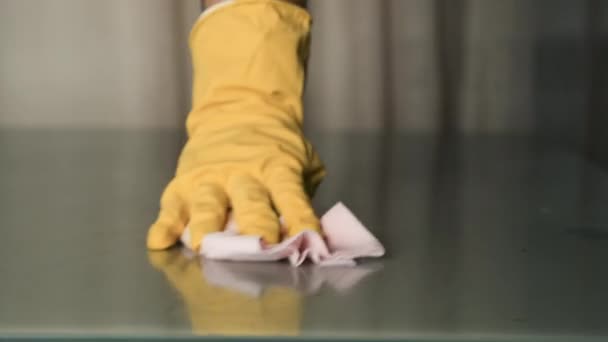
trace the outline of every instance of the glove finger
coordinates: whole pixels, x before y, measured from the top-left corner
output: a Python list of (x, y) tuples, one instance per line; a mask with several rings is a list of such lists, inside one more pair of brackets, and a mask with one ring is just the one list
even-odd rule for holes
[(289, 235), (295, 235), (304, 230), (312, 230), (320, 232), (320, 225), (319, 220), (313, 210), (309, 197), (306, 192), (301, 174), (297, 171), (286, 168), (278, 168), (268, 174), (266, 183), (270, 191), (273, 203), (282, 216)]
[(273, 209), (269, 194), (262, 184), (252, 177), (247, 175), (235, 175), (228, 181), (228, 192), (232, 206), (233, 213), (240, 233), (246, 235), (252, 235), (261, 236), (266, 243), (273, 244), (279, 242), (279, 224), (277, 216)]
[(161, 250), (166, 249), (174, 245), (180, 238), (184, 230), (188, 218), (186, 205), (177, 188), (177, 184), (174, 179), (169, 184), (161, 197), (161, 208), (157, 219), (153, 225), (149, 228), (147, 239), (147, 247), (152, 250)]
[(198, 187), (193, 195), (190, 205), (190, 220), (189, 224), (190, 230), (190, 247), (197, 252), (205, 235), (216, 232), (221, 231), (225, 225), (229, 203), (227, 195), (220, 185), (213, 183), (204, 183)]

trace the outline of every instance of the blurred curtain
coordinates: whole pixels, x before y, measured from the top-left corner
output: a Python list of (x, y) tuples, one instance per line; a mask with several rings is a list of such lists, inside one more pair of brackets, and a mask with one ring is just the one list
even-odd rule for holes
[[(323, 130), (492, 133), (515, 133), (539, 135), (591, 146), (607, 146), (607, 71), (608, 1), (598, 0), (310, 0), (310, 7), (315, 20), (312, 55), (306, 97), (308, 130)], [(189, 104), (189, 67), (186, 42), (189, 29), (201, 9), (197, 0), (1, 0), (0, 5), (0, 40), (2, 47), (0, 66), (0, 125), (72, 125), (125, 127), (181, 127)]]
[(200, 3), (196, 0), (0, 0), (0, 126), (23, 127), (176, 127), (181, 125), (189, 104), (189, 68), (187, 46), (188, 30), (200, 11)]
[(576, 139), (586, 135), (588, 129), (601, 122), (606, 126), (608, 75), (606, 70), (608, 33), (608, 2), (599, 0), (420, 0), (333, 0), (311, 2), (316, 24), (307, 100), (310, 126), (340, 128), (357, 130), (384, 129), (429, 132), (448, 130), (463, 132), (511, 132), (532, 133)]

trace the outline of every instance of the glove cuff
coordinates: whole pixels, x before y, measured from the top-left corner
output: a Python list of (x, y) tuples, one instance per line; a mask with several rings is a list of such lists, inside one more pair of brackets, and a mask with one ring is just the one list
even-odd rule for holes
[(310, 40), (311, 18), (306, 10), (290, 3), (278, 0), (233, 0), (225, 5), (221, 4), (202, 15), (191, 32), (190, 41), (194, 71), (193, 100), (193, 107), (187, 122), (189, 134), (193, 136), (201, 125), (213, 125), (213, 121), (226, 121), (222, 116), (230, 115), (234, 118), (242, 113), (251, 113), (257, 115), (278, 116), (280, 120), (291, 119), (301, 126), (303, 113), (302, 104), (305, 70), (309, 52)]

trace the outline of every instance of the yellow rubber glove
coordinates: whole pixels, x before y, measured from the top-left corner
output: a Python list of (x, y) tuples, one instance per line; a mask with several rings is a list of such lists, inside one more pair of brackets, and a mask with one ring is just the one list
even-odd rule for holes
[(310, 197), (324, 176), (323, 165), (310, 145), (302, 136), (302, 95), (310, 38), (310, 17), (304, 9), (278, 0), (236, 0), (228, 5), (220, 6), (198, 20), (191, 33), (190, 44), (194, 69), (193, 106), (186, 123), (189, 139), (180, 156), (176, 175), (162, 194), (160, 215), (149, 231), (147, 244), (150, 249), (165, 249), (175, 244), (188, 224), (191, 230), (193, 248), (198, 249), (203, 237), (224, 227), (228, 210), (232, 210), (242, 234), (259, 235), (268, 243), (278, 243), (281, 234), (276, 213), (283, 216), (288, 235), (294, 235), (305, 229), (319, 230), (319, 222), (310, 204)]
[(262, 336), (297, 336), (300, 331), (302, 312), (302, 296), (294, 290), (281, 287), (273, 287), (265, 290), (263, 294), (257, 298), (248, 296), (229, 289), (213, 286), (206, 281), (202, 266), (197, 259), (188, 259), (178, 250), (158, 252), (148, 252), (149, 261), (155, 268), (164, 273), (168, 281), (179, 293), (185, 303), (192, 326), (194, 335)]

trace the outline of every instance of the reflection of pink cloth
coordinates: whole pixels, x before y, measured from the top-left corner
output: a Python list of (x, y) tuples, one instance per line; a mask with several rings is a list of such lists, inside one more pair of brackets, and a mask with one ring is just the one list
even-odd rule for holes
[(260, 298), (267, 289), (276, 288), (289, 288), (308, 296), (316, 295), (322, 288), (328, 288), (337, 293), (341, 294), (346, 293), (357, 285), (363, 280), (383, 268), (380, 263), (370, 263), (354, 267), (347, 266), (325, 267), (305, 267), (297, 268), (277, 263), (225, 262), (205, 259), (202, 263), (203, 274), (207, 283), (214, 286), (232, 290), (251, 297)]
[[(384, 255), (385, 251), (380, 243), (361, 223), (343, 203), (338, 203), (321, 218), (321, 224), (327, 241), (314, 231), (305, 231), (284, 241), (279, 244), (266, 247), (262, 246), (260, 237), (239, 235), (234, 221), (230, 219), (224, 231), (207, 235), (202, 242), (201, 254), (208, 259), (240, 261), (276, 261), (284, 259), (288, 259), (293, 266), (300, 266), (304, 261), (309, 260), (322, 266), (341, 265), (356, 265), (355, 259), (367, 257), (379, 257)], [(182, 242), (188, 247), (190, 238), (188, 228), (182, 236)]]

